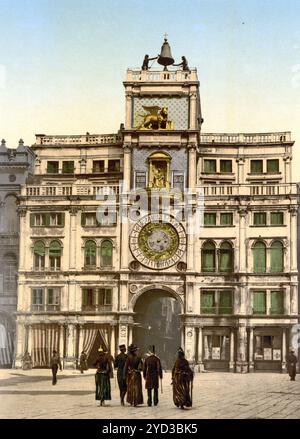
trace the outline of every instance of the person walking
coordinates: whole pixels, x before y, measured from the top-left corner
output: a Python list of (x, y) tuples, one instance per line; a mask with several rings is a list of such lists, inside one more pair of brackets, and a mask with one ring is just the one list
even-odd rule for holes
[(88, 370), (87, 361), (87, 356), (84, 350), (83, 352), (82, 350), (79, 361), (80, 371), (83, 375), (84, 371), (84, 370)]
[(57, 381), (57, 373), (59, 367), (60, 371), (62, 371), (62, 369), (61, 360), (59, 355), (56, 350), (53, 350), (53, 352), (52, 356), (50, 360), (50, 366), (52, 370), (52, 385), (56, 385)]
[(124, 406), (124, 400), (126, 393), (127, 389), (126, 380), (124, 374), (124, 369), (126, 361), (128, 357), (126, 353), (126, 346), (123, 344), (119, 346), (120, 354), (117, 355), (114, 361), (114, 366), (117, 370), (117, 379), (120, 392), (120, 395), (121, 405)]
[(184, 352), (181, 347), (178, 350), (178, 356), (172, 370), (173, 399), (175, 406), (179, 407), (182, 409), (192, 406), (192, 395), (193, 373), (188, 362), (185, 358)]
[(296, 373), (297, 358), (293, 349), (291, 349), (287, 359), (288, 367), (288, 372), (291, 381), (295, 381)]
[(100, 406), (105, 406), (105, 400), (111, 400), (111, 393), (110, 376), (112, 372), (111, 367), (111, 363), (109, 355), (104, 350), (101, 346), (98, 350), (98, 354), (99, 354), (98, 358), (94, 364), (97, 368), (95, 376), (95, 382), (96, 388), (95, 395), (95, 399), (100, 401)]
[(143, 369), (143, 376), (145, 380), (145, 387), (147, 390), (148, 398), (147, 402), (148, 406), (152, 406), (152, 389), (153, 391), (153, 400), (154, 406), (157, 406), (159, 401), (158, 397), (159, 381), (159, 377), (161, 380), (163, 376), (161, 362), (158, 356), (155, 355), (155, 346), (153, 345), (149, 347), (148, 355), (144, 362)]
[(141, 378), (141, 372), (143, 368), (143, 362), (141, 357), (137, 354), (138, 348), (132, 343), (128, 348), (128, 357), (125, 364), (124, 370), (124, 374), (126, 379), (127, 391), (127, 401), (131, 406), (136, 406), (143, 403), (143, 398)]

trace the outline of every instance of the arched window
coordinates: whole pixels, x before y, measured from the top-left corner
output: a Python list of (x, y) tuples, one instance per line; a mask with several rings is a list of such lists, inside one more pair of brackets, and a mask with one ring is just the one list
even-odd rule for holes
[(233, 270), (233, 249), (231, 243), (227, 242), (223, 242), (220, 247), (219, 256), (219, 271), (222, 272), (232, 272)]
[(85, 266), (88, 267), (95, 267), (96, 265), (96, 243), (93, 241), (91, 240), (87, 240), (85, 244)]
[(212, 242), (207, 242), (203, 244), (202, 249), (202, 271), (205, 272), (214, 272), (216, 267), (216, 262), (215, 253), (216, 249), (215, 248), (215, 244)]
[(253, 255), (253, 269), (254, 273), (265, 273), (266, 271), (266, 245), (261, 241), (257, 241), (254, 245), (252, 249)]
[(45, 246), (43, 242), (41, 241), (37, 241), (34, 245), (34, 269), (37, 270), (44, 270), (45, 266)]
[(59, 241), (53, 241), (50, 243), (49, 250), (49, 254), (50, 270), (55, 270), (53, 271), (60, 270), (61, 266), (61, 256), (62, 250), (61, 245)]
[(283, 260), (284, 262), (283, 253), (283, 244), (279, 241), (274, 241), (271, 246), (270, 251), (270, 272), (283, 272), (284, 268), (284, 265)]
[(13, 254), (5, 254), (4, 257), (3, 271), (4, 279), (3, 288), (4, 286), (4, 292), (15, 292), (17, 288), (17, 259), (15, 255)]
[(101, 243), (101, 266), (104, 267), (112, 267), (113, 246), (111, 242), (112, 241), (106, 240)]

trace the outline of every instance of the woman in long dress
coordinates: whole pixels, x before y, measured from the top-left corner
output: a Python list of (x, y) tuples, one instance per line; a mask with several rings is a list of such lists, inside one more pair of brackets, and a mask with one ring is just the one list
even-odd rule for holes
[(137, 352), (138, 348), (132, 344), (128, 348), (128, 357), (125, 364), (124, 370), (124, 374), (126, 379), (127, 389), (127, 402), (131, 405), (136, 406), (143, 403), (142, 385), (141, 372), (143, 368), (143, 363), (142, 359)]
[(95, 399), (100, 401), (100, 406), (105, 406), (104, 400), (111, 400), (111, 393), (110, 376), (112, 372), (111, 363), (109, 355), (105, 353), (102, 347), (98, 348), (99, 356), (97, 360), (94, 364), (97, 369), (95, 376), (96, 391), (95, 395)]
[(184, 407), (192, 407), (192, 393), (193, 373), (190, 367), (188, 362), (185, 358), (185, 355), (181, 347), (178, 351), (178, 356), (172, 370), (173, 399), (175, 405), (180, 408), (184, 410)]

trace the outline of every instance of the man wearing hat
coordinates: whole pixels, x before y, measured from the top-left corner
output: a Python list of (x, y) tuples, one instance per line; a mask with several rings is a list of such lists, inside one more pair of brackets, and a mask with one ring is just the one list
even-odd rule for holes
[(126, 380), (124, 374), (124, 369), (127, 358), (128, 357), (126, 353), (126, 346), (123, 344), (119, 346), (120, 354), (117, 355), (114, 361), (114, 366), (117, 370), (117, 376), (118, 384), (120, 392), (121, 405), (124, 406), (124, 400), (126, 393), (127, 389)]
[(153, 402), (155, 406), (158, 404), (158, 398), (159, 378), (162, 379), (162, 369), (161, 362), (158, 356), (155, 355), (155, 346), (151, 345), (149, 348), (147, 357), (145, 360), (143, 368), (143, 376), (145, 380), (145, 388), (147, 389), (148, 397), (148, 406), (152, 406), (152, 389), (153, 391)]
[(105, 400), (111, 400), (111, 387), (110, 383), (111, 367), (111, 362), (110, 358), (108, 354), (101, 345), (98, 350), (98, 358), (94, 365), (97, 368), (95, 376), (95, 382), (96, 386), (95, 399), (100, 401), (100, 406), (105, 406)]
[(59, 367), (61, 372), (62, 368), (62, 367), (60, 358), (56, 350), (53, 350), (53, 354), (50, 360), (50, 366), (52, 370), (52, 384), (55, 385), (56, 385), (57, 381), (57, 375), (58, 367)]
[(288, 367), (288, 371), (290, 378), (291, 381), (295, 381), (296, 371), (297, 358), (293, 349), (290, 349), (290, 352), (287, 359)]

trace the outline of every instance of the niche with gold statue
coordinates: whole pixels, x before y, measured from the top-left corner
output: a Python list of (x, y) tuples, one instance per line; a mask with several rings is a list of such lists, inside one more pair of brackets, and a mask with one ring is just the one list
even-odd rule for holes
[(170, 164), (171, 158), (168, 153), (162, 152), (153, 152), (148, 158), (148, 177), (149, 175), (148, 184), (148, 188), (155, 189), (170, 189)]

